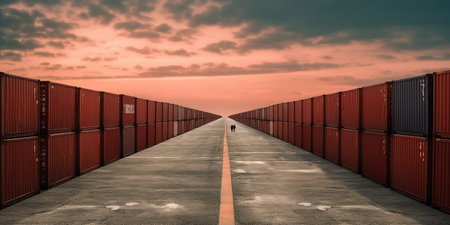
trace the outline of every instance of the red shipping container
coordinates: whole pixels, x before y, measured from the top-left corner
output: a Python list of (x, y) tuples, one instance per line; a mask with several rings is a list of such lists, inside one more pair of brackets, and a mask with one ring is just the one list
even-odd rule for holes
[(169, 103), (163, 103), (163, 112), (162, 119), (163, 117), (163, 122), (168, 122), (169, 108)]
[(273, 124), (276, 122), (272, 121), (269, 121), (269, 133), (271, 136), (275, 136), (274, 135), (276, 129), (275, 127), (277, 126)]
[(325, 123), (327, 126), (334, 127), (339, 127), (340, 123), (340, 93), (334, 93), (336, 94), (326, 95), (325, 98)]
[(334, 163), (339, 164), (339, 159), (340, 151), (339, 153), (340, 143), (340, 137), (339, 133), (340, 133), (338, 128), (326, 127), (325, 128), (325, 158), (330, 161)]
[(302, 115), (303, 123), (308, 124), (312, 124), (312, 99), (304, 99), (303, 102), (302, 111)]
[(359, 138), (360, 138), (358, 130), (342, 129), (341, 128), (340, 139), (340, 162), (343, 167), (347, 169), (356, 173), (360, 172), (359, 171), (359, 150), (360, 142)]
[(303, 124), (302, 137), (302, 141), (303, 149), (311, 152), (312, 148), (312, 126), (308, 124)]
[(101, 166), (101, 162), (100, 155), (101, 155), (100, 150), (100, 130), (91, 130), (89, 131), (83, 131), (78, 134), (78, 169), (77, 173), (80, 174), (86, 173)]
[(136, 102), (134, 97), (124, 95), (120, 95), (121, 107), (121, 124), (122, 126), (133, 125), (136, 123), (135, 112), (135, 106)]
[(289, 143), (294, 145), (295, 143), (295, 127), (294, 123), (289, 123), (288, 136), (289, 136), (288, 139)]
[(0, 72), (1, 83), (1, 111), (0, 109), (1, 117), (1, 137), (17, 137), (37, 134), (39, 130), (39, 81), (8, 75)]
[(119, 159), (120, 159), (120, 153), (121, 155), (120, 148), (121, 144), (120, 139), (120, 129), (119, 127), (116, 127), (112, 128), (106, 128), (102, 131), (101, 142), (101, 143), (102, 166), (113, 162)]
[(139, 151), (143, 150), (147, 148), (147, 129), (148, 129), (146, 124), (141, 124), (136, 126), (136, 150)]
[(155, 145), (156, 143), (156, 124), (151, 123), (153, 124), (148, 124), (148, 133), (147, 131), (148, 137), (148, 147), (151, 147)]
[(156, 102), (154, 101), (148, 100), (148, 111), (147, 109), (148, 115), (148, 123), (155, 123), (156, 121)]
[(289, 127), (288, 122), (283, 122), (283, 133), (282, 140), (286, 142), (289, 142), (289, 135), (288, 130), (289, 132)]
[(174, 116), (173, 118), (174, 110), (174, 106), (173, 104), (169, 104), (168, 115), (168, 120), (169, 122), (173, 121), (173, 120)]
[(388, 161), (389, 157), (388, 138), (385, 133), (369, 132), (361, 132), (361, 174), (366, 177), (382, 185), (387, 186), (388, 184)]
[(142, 124), (147, 123), (147, 118), (148, 116), (147, 111), (148, 107), (147, 104), (147, 100), (136, 98), (136, 124)]
[(278, 109), (277, 105), (272, 105), (273, 109), (273, 121), (278, 121)]
[(119, 95), (103, 92), (101, 92), (101, 110), (102, 126), (105, 127), (118, 127), (120, 124), (120, 99)]
[(324, 96), (316, 96), (318, 97), (314, 97), (312, 101), (313, 109), (313, 124), (319, 125), (323, 125), (324, 123), (324, 118), (325, 114), (324, 109)]
[(178, 136), (179, 134), (178, 129), (179, 125), (178, 127), (179, 122), (177, 121), (176, 120), (173, 124), (173, 136)]
[(289, 118), (289, 107), (288, 103), (282, 103), (283, 113), (282, 121), (287, 122), (288, 122)]
[(1, 204), (3, 207), (14, 203), (26, 197), (39, 192), (39, 166), (38, 162), (39, 156), (39, 139), (36, 137), (19, 138), (15, 139), (7, 139), (1, 142), (1, 178), (2, 182), (1, 191)]
[(59, 84), (46, 81), (48, 82), (40, 82), (41, 116), (41, 131), (47, 133), (61, 132), (70, 131), (74, 131), (76, 128), (75, 120), (76, 120), (75, 114), (76, 112), (75, 102), (76, 98), (76, 87)]
[(426, 202), (428, 197), (427, 194), (427, 184), (428, 162), (428, 145), (427, 138), (423, 137), (417, 137), (401, 135), (393, 135), (392, 140), (391, 163), (391, 187), (395, 190), (422, 202)]
[(302, 146), (302, 124), (295, 124), (295, 128), (294, 126), (295, 132), (295, 145), (301, 148)]
[(288, 103), (289, 113), (289, 118), (288, 122), (290, 123), (294, 123), (295, 121), (295, 104), (294, 102), (290, 102)]
[(180, 117), (179, 111), (179, 107), (178, 105), (174, 105), (174, 109), (173, 114), (174, 121), (178, 121), (180, 120), (179, 115)]
[(41, 188), (47, 188), (52, 187), (60, 183), (72, 178), (76, 176), (76, 160), (75, 149), (76, 133), (72, 132), (66, 133), (51, 134), (46, 138), (41, 138), (40, 149), (40, 168)]
[(361, 88), (357, 88), (359, 89), (355, 89), (347, 91), (341, 93), (341, 107), (340, 111), (341, 121), (341, 126), (345, 128), (358, 129), (360, 128), (361, 106)]
[(432, 166), (433, 164), (432, 177), (432, 205), (450, 214), (450, 168), (449, 164), (450, 160), (450, 139), (435, 138), (433, 144), (434, 148), (433, 155), (433, 159)]
[(280, 103), (278, 105), (277, 103), (278, 111), (278, 121), (283, 121), (283, 117), (285, 116), (283, 105), (284, 104)]
[(361, 114), (362, 118), (362, 129), (369, 131), (387, 131), (390, 127), (391, 114), (390, 112), (391, 86), (391, 82), (380, 84), (362, 88), (362, 110)]
[(169, 122), (168, 125), (168, 139), (173, 138), (174, 136), (174, 127), (173, 123), (174, 124), (173, 122)]
[[(168, 138), (168, 123), (166, 122), (163, 123), (162, 136), (162, 140), (163, 142), (167, 140)], [(194, 124), (193, 126), (195, 126)]]
[(134, 153), (135, 152), (136, 142), (135, 143), (136, 139), (135, 126), (128, 126), (122, 128), (122, 136), (121, 140), (122, 146), (122, 157), (125, 157), (130, 155)]
[(94, 129), (98, 129), (100, 126), (100, 92), (86, 89), (79, 88), (77, 89), (78, 121), (78, 128), (81, 130)]
[(300, 99), (299, 101), (295, 101), (294, 106), (295, 109), (294, 110), (295, 115), (294, 116), (294, 122), (297, 123), (302, 123), (302, 102)]
[(278, 124), (278, 128), (277, 131), (278, 129), (277, 137), (278, 139), (283, 140), (284, 131), (283, 127), (283, 123), (282, 121), (278, 121), (277, 126)]
[(450, 138), (450, 97), (449, 99), (450, 93), (450, 71), (441, 72), (435, 73), (434, 80), (434, 89), (433, 87), (434, 95), (434, 104), (433, 102), (434, 108), (434, 134), (439, 137)]
[(312, 152), (317, 155), (323, 157), (324, 153), (324, 127), (322, 126), (312, 126)]
[(161, 102), (156, 102), (156, 123), (161, 123), (163, 120), (163, 103)]

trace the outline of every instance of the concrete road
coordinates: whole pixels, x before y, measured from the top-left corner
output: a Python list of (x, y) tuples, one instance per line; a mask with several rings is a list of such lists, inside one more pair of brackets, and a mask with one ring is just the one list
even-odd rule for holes
[[(222, 160), (224, 131), (224, 120), (218, 120), (199, 128), (77, 178), (0, 211), (0, 224), (209, 224), (216, 225), (219, 221), (219, 210), (221, 191)], [(237, 124), (236, 132), (231, 134), (228, 126), (228, 147), (230, 154), (231, 176), (236, 224), (450, 224), (450, 216), (372, 182), (314, 155), (289, 144), (228, 119), (228, 125), (233, 123)]]

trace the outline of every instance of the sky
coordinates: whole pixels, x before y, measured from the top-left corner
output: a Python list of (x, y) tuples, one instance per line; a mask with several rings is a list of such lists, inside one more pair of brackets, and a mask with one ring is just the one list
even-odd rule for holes
[(406, 1), (392, 0), (363, 1), (359, 0), (124, 0), (0, 0), (0, 71), (12, 74), (108, 92), (173, 103), (226, 116), (232, 114), (281, 102), (292, 101), (418, 75), (450, 69), (450, 2), (446, 0), (412, 0)]

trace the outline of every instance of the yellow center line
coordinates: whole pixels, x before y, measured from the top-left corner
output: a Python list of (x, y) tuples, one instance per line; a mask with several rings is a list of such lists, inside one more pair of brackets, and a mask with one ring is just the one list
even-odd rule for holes
[(228, 147), (227, 140), (227, 130), (226, 119), (224, 119), (224, 124), (225, 130), (224, 134), (223, 153), (222, 175), (221, 192), (220, 206), (219, 219), (219, 225), (235, 225), (235, 224), (233, 197), (231, 179), (230, 163)]

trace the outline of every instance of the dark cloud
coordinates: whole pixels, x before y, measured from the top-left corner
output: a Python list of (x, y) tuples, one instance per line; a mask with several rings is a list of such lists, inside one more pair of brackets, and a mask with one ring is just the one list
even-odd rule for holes
[(157, 53), (161, 52), (160, 51), (156, 49), (152, 49), (148, 47), (141, 48), (137, 48), (130, 46), (126, 48), (126, 50), (134, 52), (145, 55), (149, 55)]
[(376, 57), (382, 59), (389, 60), (396, 59), (396, 57), (391, 55), (383, 54), (379, 54), (381, 55), (377, 55)]
[(230, 50), (234, 50), (237, 48), (237, 44), (236, 43), (231, 41), (224, 40), (219, 42), (209, 44), (203, 48), (203, 50), (219, 54), (221, 54), (225, 51)]
[(162, 37), (160, 33), (150, 30), (146, 30), (148, 31), (134, 31), (129, 33), (129, 37), (137, 38), (150, 39), (148, 40), (158, 41)]
[(155, 28), (155, 31), (162, 33), (170, 33), (173, 29), (172, 27), (167, 24), (163, 23), (165, 24), (161, 24)]
[(166, 12), (168, 12), (171, 17), (177, 21), (180, 21), (187, 18), (191, 18), (192, 17), (193, 9), (192, 7), (196, 1), (194, 0), (168, 0), (164, 3), (163, 7)]
[(65, 43), (61, 41), (50, 41), (46, 44), (48, 45), (58, 49), (64, 49), (65, 47)]
[(198, 54), (194, 52), (189, 52), (184, 49), (180, 49), (178, 50), (170, 51), (166, 50), (165, 53), (168, 55), (177, 56), (181, 56), (188, 57)]
[(43, 66), (48, 66), (51, 64), (48, 62), (41, 62), (40, 65)]
[(118, 59), (115, 57), (83, 57), (81, 60), (85, 61), (94, 62), (109, 61), (114, 61)]
[(35, 56), (46, 57), (56, 57), (56, 54), (55, 53), (40, 51), (34, 53)]
[(22, 58), (21, 54), (16, 53), (12, 52), (3, 52), (5, 53), (0, 52), (0, 60), (5, 60), (14, 61), (18, 62), (16, 61), (21, 61), (22, 59)]
[(144, 24), (137, 21), (126, 21), (128, 22), (124, 22), (116, 23), (114, 26), (115, 29), (120, 29), (125, 30), (131, 32), (135, 30), (141, 29), (145, 29), (151, 27), (147, 24)]
[(192, 29), (183, 29), (179, 30), (173, 35), (167, 39), (173, 42), (189, 42), (193, 39), (195, 34), (197, 34), (197, 31)]
[(446, 60), (450, 60), (450, 54), (446, 54), (444, 55), (425, 55), (416, 57), (417, 60), (425, 61), (434, 60), (440, 60), (444, 61)]
[(322, 56), (322, 60), (323, 59), (329, 60), (334, 58), (331, 56), (329, 56), (325, 55), (327, 56)]
[(112, 21), (115, 17), (115, 15), (113, 14), (108, 10), (99, 5), (92, 4), (88, 6), (88, 12), (84, 12), (79, 14), (79, 17), (83, 19), (95, 19), (99, 21), (101, 23), (106, 25), (107, 24), (111, 23)]

